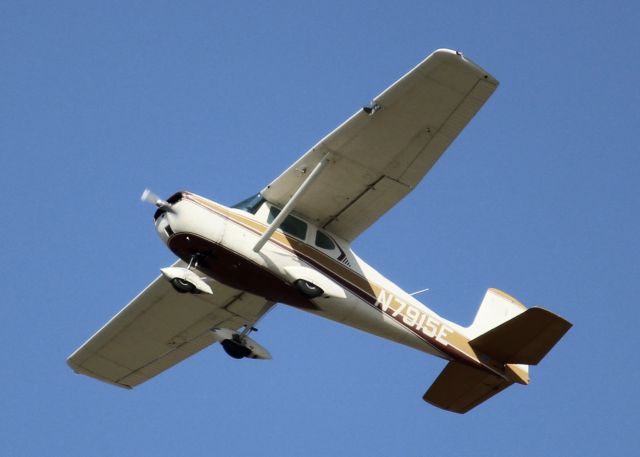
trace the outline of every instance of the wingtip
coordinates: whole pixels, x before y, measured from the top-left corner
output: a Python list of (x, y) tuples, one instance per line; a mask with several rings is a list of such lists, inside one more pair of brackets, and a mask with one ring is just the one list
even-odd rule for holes
[(437, 57), (444, 59), (461, 59), (468, 65), (474, 69), (480, 79), (482, 79), (496, 86), (499, 86), (499, 81), (492, 75), (472, 60), (465, 56), (463, 52), (459, 50), (455, 50), (447, 48), (439, 48), (432, 52), (430, 56), (426, 59)]

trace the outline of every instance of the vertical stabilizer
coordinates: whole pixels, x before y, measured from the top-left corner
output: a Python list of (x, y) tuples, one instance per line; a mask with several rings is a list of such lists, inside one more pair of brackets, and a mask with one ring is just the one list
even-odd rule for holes
[(490, 287), (487, 291), (472, 324), (467, 329), (468, 337), (472, 339), (507, 321), (524, 312), (527, 308), (517, 300), (504, 292)]

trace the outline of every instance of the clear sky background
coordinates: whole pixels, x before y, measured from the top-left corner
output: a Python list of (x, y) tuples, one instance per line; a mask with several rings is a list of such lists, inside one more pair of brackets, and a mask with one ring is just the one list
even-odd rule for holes
[[(0, 190), (2, 198), (0, 456), (224, 455), (434, 455), (517, 456), (635, 454), (640, 444), (638, 324), (640, 318), (639, 215), (640, 39), (638, 2), (523, 2), (395, 1), (391, 2), (19, 1), (0, 1)], [(269, 362), (233, 360), (213, 346), (133, 391), (122, 390), (71, 372), (64, 359), (175, 259), (154, 234), (151, 207), (138, 201), (145, 186), (165, 196), (187, 189), (230, 205), (262, 188), (318, 140), (440, 46), (459, 49), (502, 81), (498, 90), (418, 188), (353, 245), (360, 256), (408, 291), (431, 288), (421, 299), (439, 314), (467, 326), (488, 287), (501, 288), (527, 304), (546, 307), (574, 322), (574, 327), (532, 373), (530, 386), (514, 386), (462, 417), (425, 404), (420, 398), (444, 366), (444, 361), (281, 305), (265, 318), (256, 337), (275, 357)]]

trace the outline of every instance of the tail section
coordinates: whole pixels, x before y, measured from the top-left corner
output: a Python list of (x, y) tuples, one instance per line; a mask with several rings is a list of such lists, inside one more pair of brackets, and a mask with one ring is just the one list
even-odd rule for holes
[(422, 398), (427, 402), (442, 409), (462, 414), (468, 411), (511, 385), (512, 382), (480, 368), (476, 368), (466, 364), (452, 361), (444, 369)]
[(529, 382), (528, 365), (537, 365), (571, 327), (571, 323), (549, 311), (539, 308), (526, 309), (521, 303), (497, 289), (489, 289), (472, 324), (468, 329), (471, 338), (469, 344), (476, 353), (481, 362), (476, 367), (455, 361), (450, 362), (422, 398), (426, 401), (443, 409), (459, 413), (465, 413), (515, 382), (525, 384)]
[(492, 288), (488, 289), (471, 326), (467, 328), (468, 336), (472, 339), (503, 323), (525, 311), (526, 307), (516, 299), (497, 289)]
[(573, 324), (545, 309), (533, 307), (468, 342), (475, 351), (489, 356), (494, 360), (504, 363), (534, 365), (538, 364), (568, 330)]

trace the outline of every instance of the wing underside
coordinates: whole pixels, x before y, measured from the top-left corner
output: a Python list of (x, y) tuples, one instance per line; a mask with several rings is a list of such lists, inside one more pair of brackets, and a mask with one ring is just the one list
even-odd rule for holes
[(307, 173), (328, 153), (331, 162), (296, 204), (294, 211), (350, 242), (415, 187), (490, 96), (498, 85), (497, 80), (460, 54), (449, 50), (438, 50), (373, 100), (372, 109), (362, 109), (323, 139), (261, 192), (271, 202), (284, 206), (305, 179)]
[(218, 283), (213, 284), (214, 294), (178, 294), (165, 278), (160, 277), (155, 280), (94, 335), (68, 358), (68, 363), (75, 371), (121, 387), (131, 388), (146, 381), (213, 343), (210, 329), (214, 327), (236, 329), (255, 322), (268, 310), (272, 303), (263, 298), (241, 292)]

